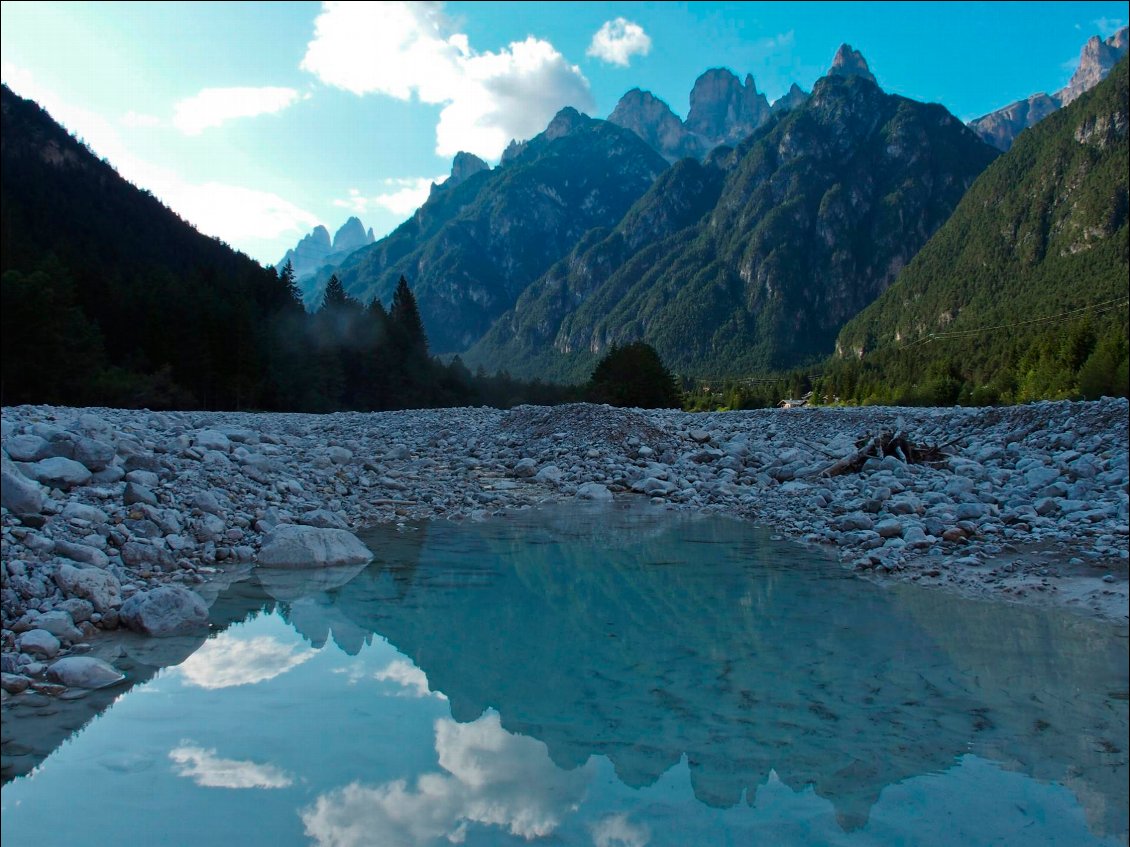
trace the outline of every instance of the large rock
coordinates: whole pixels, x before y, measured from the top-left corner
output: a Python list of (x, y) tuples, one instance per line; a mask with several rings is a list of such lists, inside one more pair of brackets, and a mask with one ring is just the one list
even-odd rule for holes
[(116, 454), (115, 447), (107, 442), (91, 438), (81, 438), (75, 443), (74, 454), (74, 459), (82, 464), (93, 472), (101, 471), (110, 465)]
[(57, 654), (61, 646), (58, 638), (45, 629), (34, 629), (23, 633), (17, 639), (17, 646), (20, 651), (36, 658), (52, 658)]
[(121, 623), (131, 630), (155, 637), (162, 637), (198, 633), (208, 628), (208, 608), (202, 598), (193, 592), (179, 586), (163, 586), (152, 590), (137, 593), (123, 604), (119, 613)]
[(0, 469), (0, 502), (2, 506), (18, 516), (37, 515), (42, 512), (44, 499), (42, 490), (36, 483), (24, 476), (5, 453), (2, 458), (2, 469)]
[(40, 460), (30, 466), (31, 472), (35, 479), (39, 482), (54, 488), (67, 489), (86, 484), (91, 479), (91, 472), (82, 463), (66, 458), (57, 456)]
[(64, 564), (59, 567), (54, 576), (55, 581), (68, 598), (76, 598), (89, 601), (98, 613), (105, 614), (118, 608), (121, 604), (121, 585), (118, 579), (108, 571), (93, 567), (87, 568), (79, 568)]
[(265, 537), (258, 560), (260, 567), (289, 569), (306, 568), (317, 568), (365, 563), (372, 559), (372, 553), (356, 536), (345, 530), (330, 528), (284, 524), (276, 527)]
[(47, 675), (51, 681), (73, 688), (100, 689), (123, 681), (126, 677), (110, 664), (100, 659), (87, 656), (70, 656), (57, 661), (48, 668)]

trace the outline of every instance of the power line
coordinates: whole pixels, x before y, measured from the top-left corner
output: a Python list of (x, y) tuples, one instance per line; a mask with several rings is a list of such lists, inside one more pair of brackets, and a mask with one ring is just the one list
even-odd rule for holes
[(1130, 303), (1130, 298), (1124, 297), (1067, 311), (1056, 315), (1033, 319), (1007, 324), (937, 333), (931, 333), (916, 340), (903, 345), (898, 349), (904, 349), (938, 340), (971, 336), (1006, 329), (1051, 322), (1086, 312), (1099, 313), (1112, 310), (1120, 306), (1124, 306)]

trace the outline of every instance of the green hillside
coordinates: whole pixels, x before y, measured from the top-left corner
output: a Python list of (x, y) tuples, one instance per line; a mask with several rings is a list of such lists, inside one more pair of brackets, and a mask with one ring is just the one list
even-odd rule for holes
[(1128, 235), (1128, 110), (1127, 63), (1124, 59), (1098, 87), (1028, 131), (977, 180), (946, 223), (883, 295), (843, 328), (824, 389), (832, 396), (858, 401), (993, 402), (1126, 392), (1127, 299), (1130, 275)]

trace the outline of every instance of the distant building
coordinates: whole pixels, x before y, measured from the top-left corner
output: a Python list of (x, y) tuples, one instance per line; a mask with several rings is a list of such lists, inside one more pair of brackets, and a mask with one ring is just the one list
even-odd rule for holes
[(783, 399), (777, 403), (777, 408), (785, 409), (802, 408), (808, 406), (814, 393), (809, 391), (799, 399)]

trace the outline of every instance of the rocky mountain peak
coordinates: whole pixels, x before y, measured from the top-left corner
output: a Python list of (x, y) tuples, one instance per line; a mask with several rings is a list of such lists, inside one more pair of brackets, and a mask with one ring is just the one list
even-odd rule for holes
[(612, 123), (632, 131), (671, 161), (688, 156), (697, 155), (701, 150), (697, 139), (689, 133), (683, 123), (664, 101), (654, 96), (651, 92), (635, 88), (623, 95), (608, 119)]
[(777, 100), (772, 103), (771, 109), (772, 113), (776, 113), (793, 109), (801, 105), (807, 100), (809, 95), (794, 82), (787, 93)]
[(696, 81), (690, 95), (690, 109), (685, 125), (687, 129), (705, 139), (709, 146), (736, 141), (746, 137), (766, 121), (771, 111), (766, 97), (757, 91), (752, 75), (747, 75), (744, 85), (730, 69), (714, 68), (703, 73)]
[(835, 55), (827, 76), (858, 76), (876, 84), (878, 83), (870, 70), (866, 61), (860, 52), (854, 49), (848, 44), (844, 43), (840, 46)]
[(1057, 93), (1056, 97), (1065, 106), (1102, 81), (1110, 71), (1127, 52), (1128, 36), (1128, 28), (1124, 27), (1104, 41), (1097, 36), (1091, 37), (1082, 49), (1078, 66), (1067, 86)]
[(487, 162), (471, 153), (460, 150), (454, 157), (449, 178), (444, 184), (453, 187), (461, 183), (475, 174), (490, 168)]
[(556, 114), (542, 135), (548, 142), (569, 134), (587, 123), (590, 119), (572, 107), (566, 106)]
[(331, 251), (335, 253), (355, 250), (372, 243), (372, 239), (359, 219), (353, 215), (336, 232), (333, 239)]

